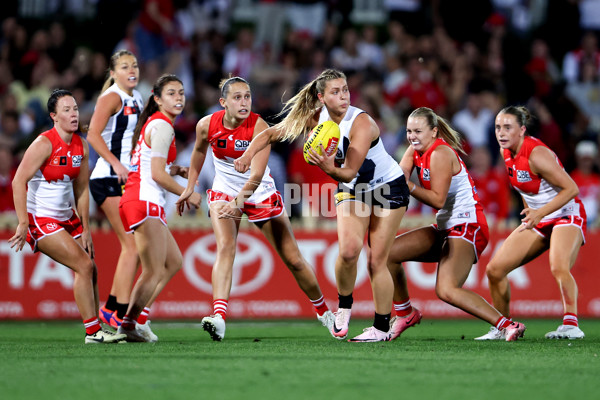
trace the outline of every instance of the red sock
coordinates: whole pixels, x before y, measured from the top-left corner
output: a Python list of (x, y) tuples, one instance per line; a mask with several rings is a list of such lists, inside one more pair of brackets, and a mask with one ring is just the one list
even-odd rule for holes
[(130, 318), (129, 315), (126, 314), (123, 318), (123, 323), (122, 321), (121, 327), (123, 327), (123, 329), (131, 330), (135, 329), (135, 324), (136, 326), (137, 321)]
[(150, 308), (149, 307), (145, 307), (138, 318), (137, 323), (142, 324), (142, 325), (146, 323), (150, 312)]
[(101, 329), (101, 327), (99, 321), (97, 317), (94, 317), (87, 320), (84, 320), (83, 322), (86, 332), (86, 334), (91, 335), (95, 333)]
[(405, 317), (412, 313), (413, 309), (409, 298), (405, 301), (401, 302), (393, 302), (393, 306), (395, 311), (396, 316), (403, 317)]
[(213, 314), (215, 315), (220, 314), (225, 321), (227, 314), (228, 303), (228, 300), (224, 299), (215, 299), (213, 302)]
[(325, 312), (329, 310), (329, 309), (327, 305), (324, 300), (324, 296), (323, 295), (318, 299), (314, 300), (310, 300), (314, 307), (316, 312), (319, 316), (322, 316)]
[(501, 330), (507, 327), (511, 324), (512, 321), (510, 319), (503, 316), (496, 321), (496, 322), (494, 326), (499, 330)]
[(574, 326), (578, 327), (578, 319), (575, 313), (565, 313), (563, 319), (563, 325), (567, 325)]

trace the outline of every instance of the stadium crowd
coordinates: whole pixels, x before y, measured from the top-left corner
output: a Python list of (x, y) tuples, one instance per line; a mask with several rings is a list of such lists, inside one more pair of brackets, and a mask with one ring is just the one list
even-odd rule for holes
[[(251, 83), (254, 108), (269, 123), (277, 122), (282, 103), (326, 68), (338, 68), (347, 74), (353, 105), (367, 111), (377, 121), (386, 150), (398, 160), (406, 148), (406, 119), (417, 107), (428, 107), (451, 122), (462, 135), (467, 154), (465, 161), (473, 176), (492, 228), (507, 220), (517, 219), (522, 204), (509, 185), (494, 135), (494, 116), (506, 105), (526, 105), (537, 117), (532, 132), (553, 150), (578, 185), (591, 228), (599, 224), (600, 180), (598, 151), (600, 127), (600, 1), (590, 0), (457, 0), (452, 2), (407, 0), (358, 1), (270, 0), (102, 0), (37, 2), (22, 0), (4, 6), (0, 21), (0, 213), (14, 214), (11, 181), (25, 149), (39, 133), (51, 127), (44, 105), (54, 88), (70, 89), (79, 105), (82, 130), (88, 125), (106, 76), (111, 53), (124, 48), (135, 54), (141, 66), (139, 89), (145, 101), (150, 96), (152, 84), (163, 73), (174, 73), (182, 79), (188, 100), (185, 109), (175, 122), (179, 164), (189, 163), (197, 120), (218, 110), (219, 80), (230, 75), (243, 77)], [(285, 182), (324, 184), (333, 181), (318, 168), (304, 163), (300, 145), (281, 143), (274, 146), (269, 162), (277, 186), (282, 193)], [(412, 203), (406, 215), (433, 214), (429, 208)], [(199, 177), (201, 194), (212, 182), (210, 167)], [(104, 218), (98, 209), (92, 215), (98, 222)], [(303, 214), (297, 208), (292, 218)], [(95, 156), (89, 155), (92, 170)]]

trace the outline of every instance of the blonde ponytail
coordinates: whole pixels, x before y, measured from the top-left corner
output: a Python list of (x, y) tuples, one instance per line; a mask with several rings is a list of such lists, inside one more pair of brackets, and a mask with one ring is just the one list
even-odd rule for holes
[(327, 69), (312, 81), (304, 86), (298, 93), (285, 103), (281, 112), (276, 115), (281, 116), (287, 114), (283, 120), (274, 127), (279, 131), (281, 141), (292, 141), (301, 135), (306, 135), (309, 129), (308, 125), (311, 117), (321, 106), (318, 96), (319, 93), (323, 94), (325, 90), (326, 84), (329, 80), (338, 79), (346, 79), (346, 76), (340, 71), (333, 69)]

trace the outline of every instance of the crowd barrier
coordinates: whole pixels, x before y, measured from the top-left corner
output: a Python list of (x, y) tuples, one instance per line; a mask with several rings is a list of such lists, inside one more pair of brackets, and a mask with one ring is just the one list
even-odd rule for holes
[[(303, 318), (314, 317), (313, 307), (297, 285), (291, 274), (258, 230), (249, 228), (240, 231), (233, 275), (233, 284), (228, 314), (232, 318)], [(12, 235), (13, 231), (2, 231), (0, 235), (0, 319), (77, 319), (79, 315), (72, 293), (73, 275), (71, 270), (38, 253), (32, 253), (28, 246), (18, 254), (11, 249), (7, 241)], [(183, 267), (163, 291), (152, 308), (152, 319), (198, 319), (212, 313), (211, 268), (216, 256), (215, 237), (210, 229), (194, 230), (177, 229), (173, 233), (183, 254)], [(560, 317), (563, 311), (558, 288), (551, 274), (547, 252), (539, 258), (510, 274), (512, 299), (511, 306), (512, 316), (520, 318), (547, 317)], [(338, 248), (336, 231), (296, 230), (295, 234), (304, 257), (314, 268), (327, 302), (332, 309), (337, 309), (337, 296), (334, 269)], [(572, 272), (579, 286), (579, 317), (600, 318), (600, 270), (598, 260), (600, 244), (600, 233), (588, 234)], [(465, 318), (467, 314), (438, 300), (434, 291), (436, 270), (435, 264), (411, 262), (405, 265), (412, 302), (421, 309), (427, 318)], [(104, 302), (109, 291), (120, 248), (117, 238), (113, 232), (98, 230), (93, 234), (98, 269), (100, 296)], [(465, 286), (491, 301), (484, 267), (508, 233), (492, 233), (490, 242), (479, 263), (474, 265)], [(366, 269), (366, 256), (364, 250), (360, 258), (354, 298), (353, 317), (372, 317), (374, 310), (371, 289)]]

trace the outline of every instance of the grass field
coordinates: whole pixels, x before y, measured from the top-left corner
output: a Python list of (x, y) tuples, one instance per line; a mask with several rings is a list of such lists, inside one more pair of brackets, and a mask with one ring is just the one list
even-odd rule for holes
[[(543, 339), (544, 333), (557, 327), (556, 320), (524, 320), (528, 328), (524, 339), (514, 342), (476, 342), (471, 339), (486, 332), (486, 324), (473, 320), (424, 320), (418, 327), (409, 329), (400, 339), (387, 343), (349, 343), (334, 340), (317, 321), (232, 321), (228, 323), (226, 339), (222, 342), (214, 342), (194, 323), (154, 322), (153, 329), (161, 339), (155, 344), (84, 345), (82, 327), (79, 322), (0, 322), (0, 399), (92, 399), (96, 398), (149, 399), (441, 399), (600, 399), (600, 385), (597, 380), (600, 375), (600, 320), (580, 321), (587, 338), (577, 341)], [(358, 334), (370, 321), (352, 320), (350, 334)]]

